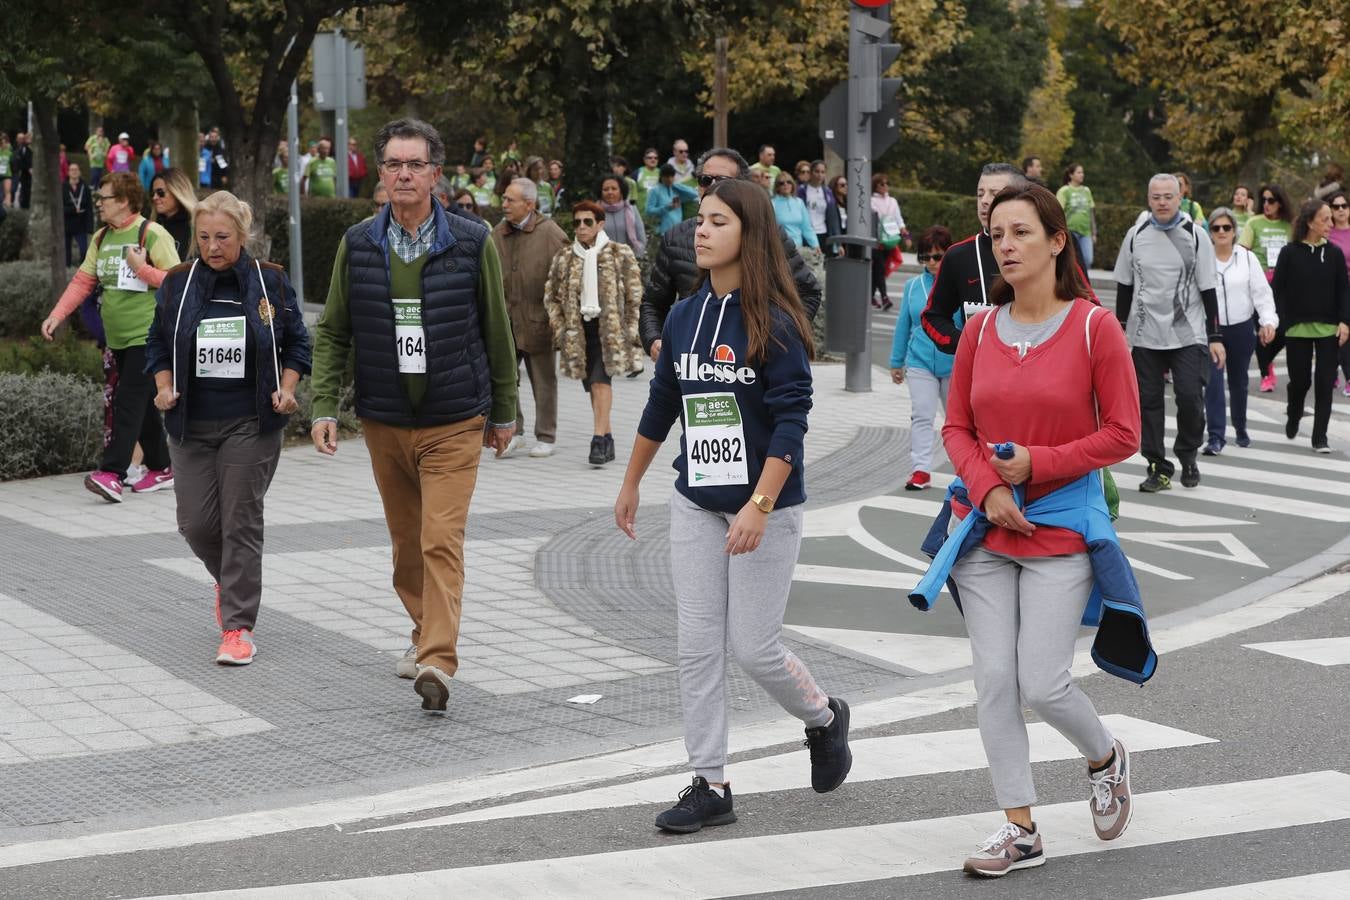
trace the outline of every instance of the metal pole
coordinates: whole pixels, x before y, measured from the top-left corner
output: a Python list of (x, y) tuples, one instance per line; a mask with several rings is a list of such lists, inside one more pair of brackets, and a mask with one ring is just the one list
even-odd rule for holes
[(293, 81), (291, 87), (288, 108), (288, 203), (290, 266), (289, 277), (297, 295), (297, 300), (303, 316), (305, 310), (301, 222), (300, 185), (301, 175), (299, 167), (300, 147), (298, 116), (298, 83)]
[(337, 166), (337, 197), (348, 198), (349, 192), (348, 154), (347, 146), (348, 138), (347, 79), (348, 41), (340, 30), (335, 32), (334, 47), (335, 77), (337, 95), (335, 115), (335, 129), (333, 153)]
[[(846, 171), (848, 179), (848, 215), (847, 234), (860, 237), (876, 235), (870, 202), (871, 190), (871, 115), (862, 113), (858, 102), (860, 82), (870, 75), (863, 70), (863, 33), (858, 25), (858, 18), (872, 18), (857, 6), (850, 6), (849, 80), (850, 84)], [(868, 296), (864, 303), (867, 325), (861, 351), (845, 353), (845, 390), (852, 392), (871, 392), (871, 342), (872, 312), (869, 281)], [(880, 251), (865, 243), (859, 249), (871, 266), (872, 253)]]

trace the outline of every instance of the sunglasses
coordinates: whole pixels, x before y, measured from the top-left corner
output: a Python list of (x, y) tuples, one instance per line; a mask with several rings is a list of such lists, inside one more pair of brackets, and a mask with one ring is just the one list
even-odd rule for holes
[(470, 211), (475, 211), (476, 204), (472, 202), (457, 202), (456, 204), (460, 209)]
[(1330, 205), (1333, 210), (1338, 210), (1350, 208), (1350, 204), (1344, 203), (1332, 203)]
[(700, 174), (697, 179), (698, 186), (708, 189), (720, 181), (728, 180), (732, 180), (731, 176), (704, 174)]
[(939, 261), (943, 258), (944, 254), (940, 252), (936, 253), (926, 254), (918, 254), (917, 257), (920, 262)]
[(162, 189), (155, 189), (153, 192), (153, 196), (157, 198), (163, 198), (169, 195), (166, 190), (161, 188)]
[(1235, 230), (1233, 224), (1215, 224), (1211, 223), (1211, 231), (1216, 232), (1227, 232)]
[(1278, 204), (1279, 200), (1272, 196), (1263, 196), (1261, 199), (1264, 204)]
[(581, 227), (591, 227), (596, 224), (596, 220), (593, 218), (579, 218), (573, 220), (574, 226)]
[(776, 186), (787, 186), (791, 187), (794, 186), (794, 182), (791, 180), (784, 179), (786, 180), (780, 180), (776, 182)]

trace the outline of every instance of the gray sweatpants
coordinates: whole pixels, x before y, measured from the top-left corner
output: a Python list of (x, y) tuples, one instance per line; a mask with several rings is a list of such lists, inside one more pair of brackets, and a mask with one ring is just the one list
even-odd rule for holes
[(1034, 805), (1036, 799), (1029, 756), (1028, 737), (1022, 711), (1023, 702), (1071, 742), (1087, 759), (1098, 760), (1110, 755), (1113, 740), (1090, 701), (1072, 679), (1070, 670), (1080, 622), (1094, 579), (1087, 553), (1050, 557), (1008, 557), (980, 547), (969, 552), (953, 567), (952, 575), (958, 587), (973, 656), (979, 727), (999, 806), (1005, 809)]
[(178, 529), (220, 588), (220, 610), (223, 630), (254, 629), (258, 615), (262, 586), (262, 558), (264, 534), (264, 498), (278, 464), (284, 436), (283, 429), (261, 434), (257, 417), (212, 421), (188, 421), (183, 442), (168, 441), (174, 471)]
[(912, 366), (905, 369), (905, 377), (909, 384), (911, 403), (911, 465), (913, 471), (931, 472), (933, 449), (935, 442), (934, 422), (938, 411), (945, 408), (951, 376), (940, 377), (928, 370)]
[(827, 724), (832, 717), (827, 699), (804, 664), (781, 643), (783, 618), (800, 546), (803, 514), (799, 506), (771, 512), (760, 547), (751, 553), (730, 557), (725, 551), (726, 533), (735, 516), (703, 509), (676, 491), (671, 497), (671, 560), (678, 619), (678, 656), (686, 746), (693, 771), (711, 782), (722, 782), (727, 753), (728, 731), (725, 686), (728, 638), (736, 663), (790, 713), (812, 728)]

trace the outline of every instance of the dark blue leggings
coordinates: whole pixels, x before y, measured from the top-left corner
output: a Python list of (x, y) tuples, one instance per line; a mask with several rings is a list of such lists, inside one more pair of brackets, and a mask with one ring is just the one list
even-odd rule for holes
[[(1231, 415), (1236, 437), (1246, 438), (1247, 419), (1246, 414), (1249, 383), (1249, 365), (1258, 340), (1252, 320), (1237, 324), (1221, 326), (1226, 356), (1227, 389), (1231, 399)], [(1211, 362), (1212, 369), (1205, 391), (1207, 432), (1210, 440), (1225, 443), (1226, 420), (1225, 381), (1218, 367)]]

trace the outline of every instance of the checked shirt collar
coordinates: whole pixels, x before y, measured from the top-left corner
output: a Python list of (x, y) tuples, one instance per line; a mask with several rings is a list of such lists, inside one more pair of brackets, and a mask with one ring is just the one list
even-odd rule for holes
[(410, 263), (429, 252), (432, 246), (435, 235), (435, 215), (433, 210), (426, 220), (418, 226), (415, 233), (410, 233), (390, 215), (387, 236), (390, 249), (405, 263)]

